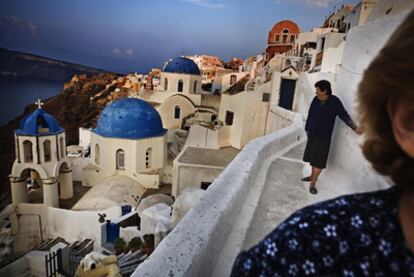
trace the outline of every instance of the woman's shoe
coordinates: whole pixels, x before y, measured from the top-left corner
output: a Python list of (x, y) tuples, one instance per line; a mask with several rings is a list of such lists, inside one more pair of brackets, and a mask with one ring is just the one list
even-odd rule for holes
[(311, 176), (309, 176), (307, 177), (301, 178), (301, 181), (306, 182), (310, 182), (311, 180)]
[(310, 186), (309, 191), (311, 194), (317, 194), (318, 191), (317, 190), (315, 186)]

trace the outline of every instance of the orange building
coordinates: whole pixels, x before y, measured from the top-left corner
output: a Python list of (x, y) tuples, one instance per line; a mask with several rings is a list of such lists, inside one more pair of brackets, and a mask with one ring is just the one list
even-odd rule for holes
[(269, 33), (267, 45), (266, 50), (266, 62), (273, 58), (277, 54), (281, 54), (291, 50), (294, 46), (300, 30), (298, 26), (295, 22), (288, 20), (284, 20), (275, 24)]

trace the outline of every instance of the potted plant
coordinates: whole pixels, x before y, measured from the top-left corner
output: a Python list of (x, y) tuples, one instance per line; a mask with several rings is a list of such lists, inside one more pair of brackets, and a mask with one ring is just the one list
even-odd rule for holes
[(143, 244), (143, 243), (140, 237), (135, 237), (131, 239), (128, 244), (129, 248), (134, 252), (142, 248)]
[(118, 255), (122, 253), (123, 252), (126, 245), (126, 242), (121, 238), (116, 238), (114, 242), (114, 244), (115, 254)]

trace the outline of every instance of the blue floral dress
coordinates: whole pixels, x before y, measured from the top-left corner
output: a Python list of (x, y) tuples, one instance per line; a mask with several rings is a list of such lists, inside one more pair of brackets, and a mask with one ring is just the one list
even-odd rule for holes
[(373, 276), (414, 276), (414, 255), (405, 243), (398, 215), (398, 205), (400, 193), (396, 186), (389, 189), (373, 192), (349, 195), (316, 204), (297, 211), (282, 223), (258, 244), (246, 252), (240, 253), (235, 262), (232, 272), (232, 276)]

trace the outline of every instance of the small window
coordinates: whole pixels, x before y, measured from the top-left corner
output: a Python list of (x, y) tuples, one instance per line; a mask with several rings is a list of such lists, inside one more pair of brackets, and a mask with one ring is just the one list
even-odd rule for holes
[(66, 155), (65, 147), (63, 137), (61, 137), (59, 141), (60, 143), (60, 150), (61, 158), (64, 158)]
[(47, 140), (43, 142), (44, 157), (44, 161), (47, 162), (51, 161), (51, 144), (50, 140)]
[(125, 154), (123, 150), (122, 149), (118, 149), (116, 153), (116, 169), (119, 170), (124, 170), (125, 168)]
[(212, 183), (210, 182), (201, 182), (200, 187), (202, 190), (207, 190), (208, 188)]
[(275, 37), (275, 43), (278, 43), (280, 40), (280, 36), (278, 33)]
[(147, 169), (151, 167), (152, 161), (152, 148), (148, 148), (146, 152), (146, 167)]
[(226, 111), (226, 116), (225, 121), (226, 125), (227, 125), (231, 126), (233, 123), (234, 116), (234, 112), (228, 111)]
[(237, 80), (237, 76), (235, 75), (231, 75), (230, 78), (230, 85), (231, 85), (235, 84)]
[(321, 50), (323, 50), (325, 45), (325, 37), (323, 37), (321, 41)]
[(27, 140), (23, 142), (24, 160), (25, 163), (33, 162), (33, 155), (32, 142)]
[(180, 117), (180, 109), (181, 111), (180, 106), (175, 106), (174, 113), (174, 119), (179, 119)]
[(197, 89), (197, 81), (194, 81), (193, 88), (193, 92), (196, 93)]
[(99, 165), (100, 159), (100, 151), (99, 146), (97, 143), (95, 146), (95, 164)]
[(262, 96), (262, 102), (269, 102), (270, 98), (270, 93), (263, 93)]
[(179, 92), (183, 92), (183, 80), (179, 80), (178, 83), (177, 91)]
[(15, 141), (16, 149), (16, 156), (19, 163), (21, 162), (20, 157), (20, 149), (19, 140), (16, 136), (16, 143)]
[(282, 33), (284, 34), (288, 34), (290, 32), (289, 29), (283, 29)]
[(288, 35), (283, 35), (283, 43), (286, 43), (288, 38)]
[(291, 35), (290, 40), (292, 43), (295, 42), (295, 35)]
[(164, 90), (167, 91), (168, 89), (168, 80), (166, 77), (164, 80)]

